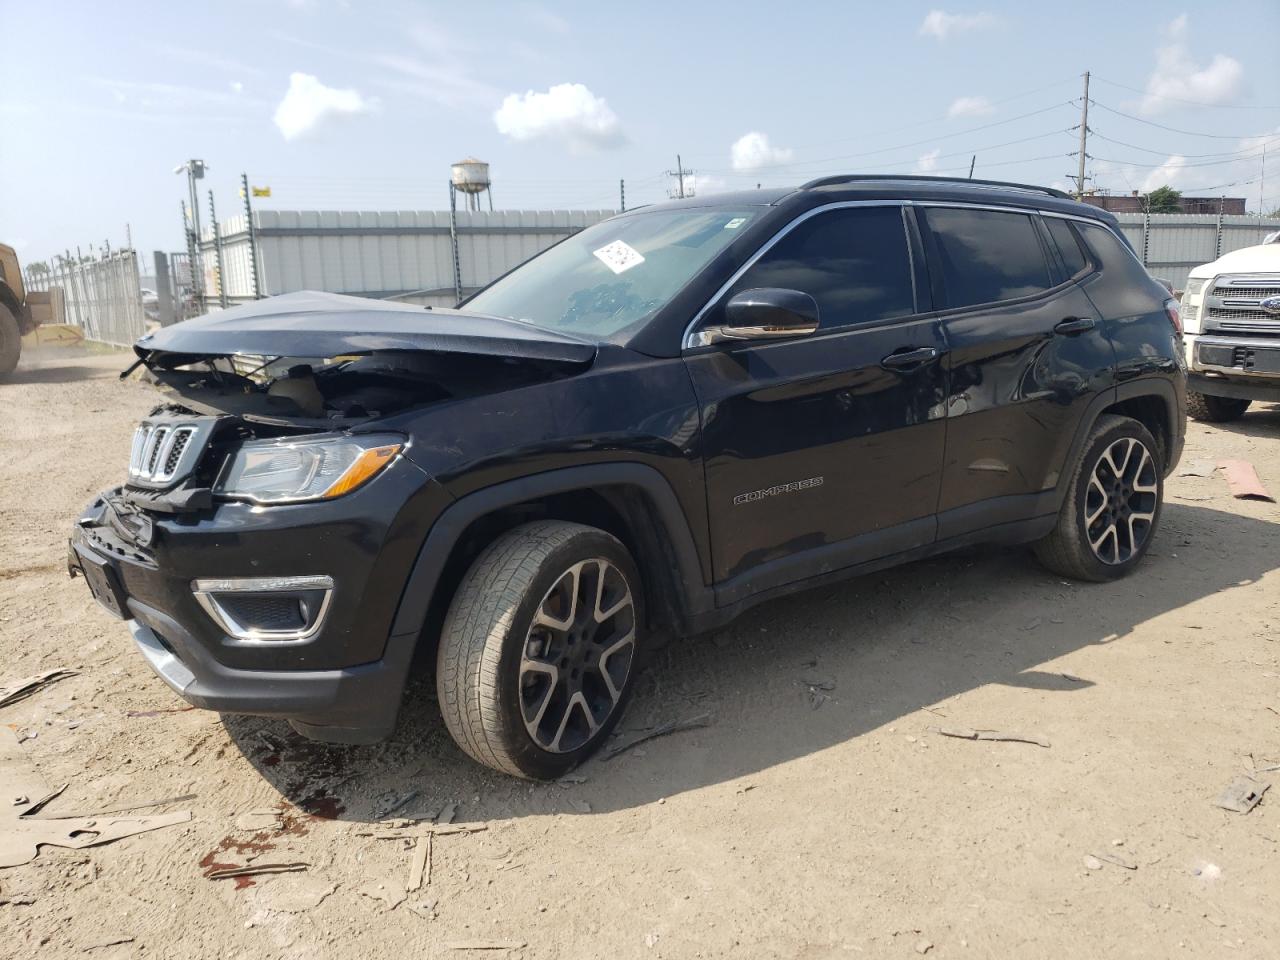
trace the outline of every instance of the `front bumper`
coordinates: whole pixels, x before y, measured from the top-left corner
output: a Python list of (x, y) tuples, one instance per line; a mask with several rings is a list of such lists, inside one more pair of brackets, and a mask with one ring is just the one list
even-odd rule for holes
[(1210, 333), (1186, 336), (1186, 347), (1189, 372), (1188, 389), (1203, 394), (1241, 399), (1280, 402), (1280, 339), (1272, 338), (1227, 336)]
[[(403, 463), (347, 497), (323, 503), (265, 508), (227, 502), (197, 517), (151, 517), (155, 536), (144, 546), (127, 539), (99, 498), (72, 531), (69, 561), (73, 573), (84, 573), (94, 593), (112, 613), (128, 620), (138, 651), (171, 688), (194, 706), (224, 712), (285, 717), (304, 735), (335, 742), (372, 742), (391, 734), (418, 636), (416, 632), (394, 635), (392, 626), (406, 579), (433, 519), (451, 498), (414, 465)], [(283, 577), (296, 574), (330, 576), (334, 583), (332, 602), (321, 628), (302, 642), (247, 641), (227, 634), (193, 594), (192, 583), (203, 578)]]

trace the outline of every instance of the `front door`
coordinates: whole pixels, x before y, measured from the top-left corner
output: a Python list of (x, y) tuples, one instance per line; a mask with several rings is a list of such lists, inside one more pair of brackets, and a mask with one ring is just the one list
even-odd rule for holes
[(815, 334), (790, 340), (725, 342), (688, 349), (685, 356), (701, 409), (714, 569), (719, 603), (726, 604), (763, 590), (934, 542), (944, 442), (945, 344), (939, 320), (923, 314), (929, 303), (901, 205), (879, 203), (840, 206), (802, 219), (757, 257), (703, 317), (704, 326), (722, 323), (723, 303), (740, 290), (768, 287), (799, 290), (815, 297), (821, 321)]

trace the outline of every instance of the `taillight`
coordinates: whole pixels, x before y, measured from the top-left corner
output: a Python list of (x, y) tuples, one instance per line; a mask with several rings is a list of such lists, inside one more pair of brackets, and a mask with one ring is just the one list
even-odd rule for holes
[(1175, 334), (1179, 335), (1183, 335), (1183, 327), (1181, 313), (1181, 309), (1178, 301), (1174, 299), (1167, 299), (1164, 304), (1164, 308), (1167, 316), (1174, 330)]

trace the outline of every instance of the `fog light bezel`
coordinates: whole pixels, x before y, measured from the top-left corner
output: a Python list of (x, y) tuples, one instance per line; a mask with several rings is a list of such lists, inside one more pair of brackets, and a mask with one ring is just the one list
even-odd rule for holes
[[(334, 584), (333, 578), (326, 575), (305, 575), (243, 578), (202, 578), (191, 581), (191, 589), (196, 600), (218, 627), (228, 636), (243, 644), (280, 645), (307, 643), (320, 632), (327, 618), (331, 603)], [(314, 592), (323, 590), (323, 595), (315, 615), (300, 629), (266, 630), (243, 625), (218, 601), (218, 594), (248, 593), (257, 594)]]

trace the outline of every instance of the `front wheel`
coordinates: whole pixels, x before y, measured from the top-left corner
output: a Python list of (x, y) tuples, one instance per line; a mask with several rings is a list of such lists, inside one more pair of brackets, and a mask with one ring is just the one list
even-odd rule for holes
[(11, 373), (16, 367), (20, 356), (21, 348), (21, 335), (17, 320), (13, 314), (4, 304), (0, 303), (0, 375)]
[(1187, 412), (1192, 419), (1205, 422), (1229, 422), (1239, 419), (1250, 406), (1251, 400), (1215, 396), (1188, 391), (1187, 396)]
[(644, 614), (639, 575), (628, 551), (618, 540), (600, 529), (562, 521), (541, 521), (520, 526), (499, 537), (473, 563), (454, 596), (441, 635), (437, 659), (437, 696), (447, 728), (460, 747), (476, 760), (499, 771), (531, 779), (554, 779), (576, 766), (603, 742), (619, 719), (633, 685)]
[(1162, 508), (1164, 470), (1158, 447), (1149, 431), (1139, 421), (1115, 415), (1102, 415), (1086, 441), (1084, 453), (1068, 488), (1054, 531), (1033, 546), (1037, 557), (1049, 570), (1076, 579), (1101, 582), (1116, 579), (1129, 573), (1145, 554), (1155, 533)]

